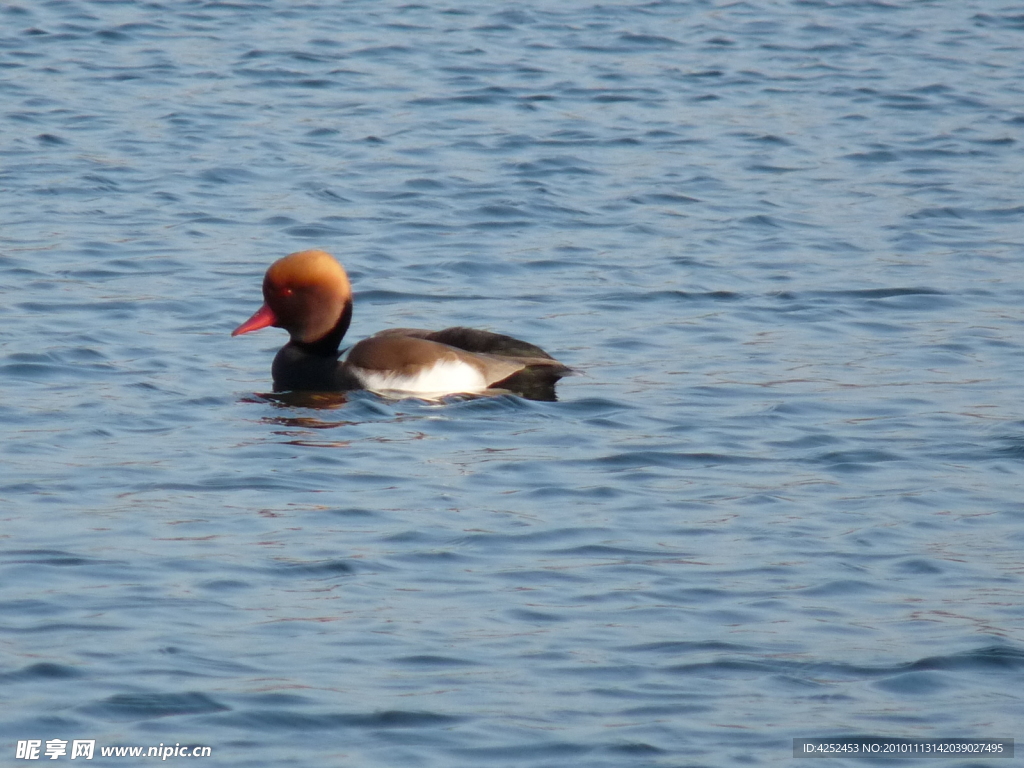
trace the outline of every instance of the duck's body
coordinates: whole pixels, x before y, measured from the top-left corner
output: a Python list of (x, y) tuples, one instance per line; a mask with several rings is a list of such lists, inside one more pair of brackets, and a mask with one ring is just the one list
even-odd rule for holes
[(326, 252), (313, 250), (291, 254), (270, 266), (263, 282), (264, 306), (231, 334), (238, 335), (271, 325), (286, 328), (292, 337), (275, 358), (272, 369), (275, 391), (342, 391), (364, 389), (378, 392), (435, 397), (451, 394), (505, 390), (536, 399), (554, 399), (554, 382), (571, 371), (538, 347), (506, 335), (458, 327), (443, 330), (399, 329), (386, 330), (357, 343), (342, 362), (338, 348), (352, 317), (351, 287), (342, 266)]

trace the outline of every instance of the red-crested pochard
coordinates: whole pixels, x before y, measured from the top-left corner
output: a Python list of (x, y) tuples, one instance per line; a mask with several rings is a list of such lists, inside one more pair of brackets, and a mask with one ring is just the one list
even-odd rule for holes
[(433, 397), (459, 393), (479, 393), (489, 390), (509, 391), (534, 399), (554, 399), (554, 383), (572, 371), (536, 346), (505, 335), (459, 327), (434, 332), (420, 329), (389, 329), (356, 343), (344, 361), (340, 361), (339, 345), (352, 321), (352, 291), (346, 272), (330, 254), (319, 250), (308, 250), (287, 255), (270, 266), (263, 281), (264, 305), (232, 333), (232, 337), (273, 325), (289, 331), (290, 341), (277, 353), (272, 368), (275, 391), (343, 391), (356, 389)]

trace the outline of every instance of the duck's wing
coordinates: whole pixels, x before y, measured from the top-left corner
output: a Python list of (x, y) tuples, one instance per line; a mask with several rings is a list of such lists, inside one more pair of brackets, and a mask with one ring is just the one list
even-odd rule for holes
[(376, 334), (356, 344), (349, 353), (344, 365), (367, 389), (380, 392), (392, 391), (433, 396), (461, 393), (476, 393), (481, 392), (523, 370), (528, 364), (521, 361), (498, 356), (474, 354), (448, 345), (415, 336), (396, 333)]
[(504, 357), (542, 359), (553, 360), (552, 356), (537, 346), (507, 335), (463, 327), (452, 327), (437, 331), (408, 328), (391, 329), (380, 332), (375, 336), (405, 336), (433, 341), (472, 353)]
[(552, 356), (537, 346), (507, 335), (463, 327), (451, 327), (433, 333), (426, 338), (471, 352), (506, 357), (544, 359), (553, 360)]
[(539, 387), (552, 389), (559, 378), (571, 372), (569, 368), (549, 357), (516, 357), (472, 352), (408, 333), (386, 332), (361, 341), (352, 348), (344, 363), (345, 370), (356, 378), (364, 388), (379, 392), (399, 392), (432, 396), (461, 393), (479, 393), (489, 389), (504, 389), (529, 397)]
[(490, 391), (507, 391), (534, 400), (556, 400), (555, 383), (563, 377), (574, 374), (574, 370), (554, 359), (539, 347), (506, 335), (460, 327), (454, 327), (439, 331), (405, 328), (385, 330), (361, 342), (352, 349), (345, 366), (363, 381), (365, 388), (378, 391), (396, 391), (436, 395)]

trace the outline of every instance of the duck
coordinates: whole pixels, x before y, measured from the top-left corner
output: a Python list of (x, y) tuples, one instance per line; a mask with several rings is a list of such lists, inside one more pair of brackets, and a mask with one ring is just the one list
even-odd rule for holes
[(293, 253), (274, 262), (266, 271), (262, 288), (264, 304), (230, 334), (234, 337), (271, 326), (286, 329), (290, 338), (273, 359), (272, 372), (274, 391), (325, 392), (365, 390), (384, 395), (413, 396), (431, 399), (458, 394), (510, 393), (536, 400), (555, 400), (554, 383), (573, 371), (539, 347), (507, 335), (458, 326), (436, 331), (412, 328), (387, 329), (354, 344), (343, 361), (339, 347), (352, 321), (353, 303), (351, 283), (342, 265), (328, 252), (314, 249)]

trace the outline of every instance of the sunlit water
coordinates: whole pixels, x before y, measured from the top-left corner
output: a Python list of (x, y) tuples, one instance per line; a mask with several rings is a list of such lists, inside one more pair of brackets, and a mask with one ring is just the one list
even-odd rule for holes
[[(18, 739), (95, 739), (98, 745), (205, 744), (223, 766), (686, 766), (788, 763), (794, 736), (1024, 737), (1023, 496), (1024, 15), (1004, 2), (575, 3), (175, 2), (49, 0), (0, 4), (0, 473), (0, 750), (12, 763)], [(585, 373), (563, 381), (555, 404), (500, 397), (434, 403), (355, 394), (346, 402), (293, 403), (265, 397), (280, 330), (233, 339), (227, 334), (258, 306), (262, 270), (282, 254), (317, 246), (346, 263), (358, 294), (351, 340), (390, 326), (477, 326), (526, 338)]]

